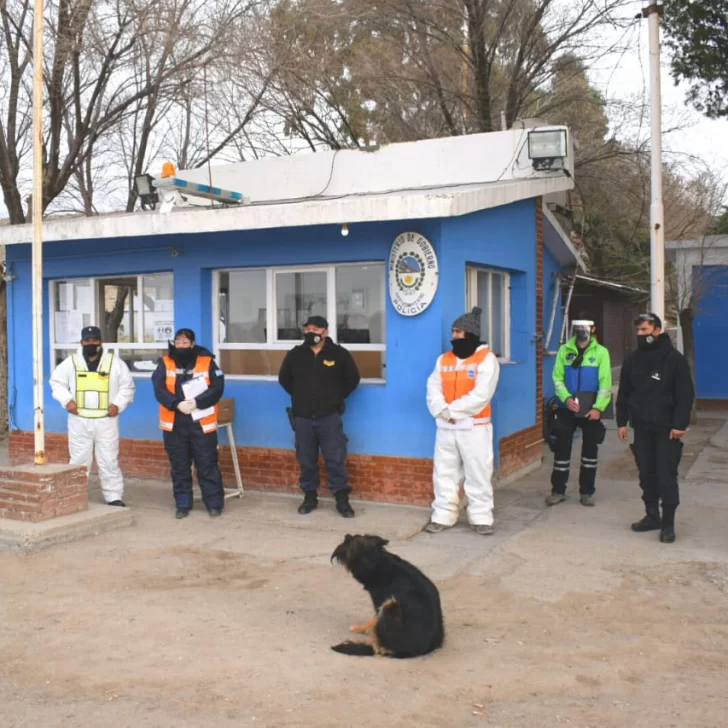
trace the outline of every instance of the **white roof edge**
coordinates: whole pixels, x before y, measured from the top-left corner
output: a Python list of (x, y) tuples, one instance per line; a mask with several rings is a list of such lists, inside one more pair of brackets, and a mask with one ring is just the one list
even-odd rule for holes
[(702, 247), (711, 248), (717, 247), (721, 248), (728, 247), (728, 235), (708, 235), (693, 239), (675, 240), (665, 242), (665, 247), (669, 250), (694, 250)]
[[(183, 208), (169, 214), (157, 212), (112, 214), (89, 217), (73, 217), (50, 220), (43, 224), (43, 242), (164, 235), (177, 235), (318, 225), (454, 217), (570, 189), (574, 183), (564, 175), (505, 181), (501, 183), (420, 190), (405, 190), (384, 194), (360, 195), (277, 204), (254, 205), (217, 209)], [(32, 242), (32, 224), (0, 227), (0, 245), (26, 244)]]
[(583, 259), (574, 246), (571, 240), (545, 202), (543, 202), (542, 206), (544, 217), (551, 225), (574, 259), (577, 264), (578, 269), (586, 272), (587, 268)]

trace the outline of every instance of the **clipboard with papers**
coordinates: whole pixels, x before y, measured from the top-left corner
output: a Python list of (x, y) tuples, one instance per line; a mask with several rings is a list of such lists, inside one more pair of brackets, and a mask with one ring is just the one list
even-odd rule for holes
[[(183, 382), (181, 386), (185, 399), (195, 399), (207, 390), (208, 386), (204, 375), (199, 375), (186, 382)], [(215, 406), (203, 409), (196, 408), (192, 411), (191, 416), (194, 422), (214, 414)]]

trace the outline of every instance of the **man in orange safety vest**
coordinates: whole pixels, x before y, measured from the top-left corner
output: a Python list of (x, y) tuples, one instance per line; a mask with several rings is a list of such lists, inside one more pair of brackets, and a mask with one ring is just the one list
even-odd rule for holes
[(471, 312), (456, 319), (452, 328), (452, 349), (439, 357), (427, 383), (427, 406), (437, 425), (433, 474), (434, 496), (432, 517), (425, 530), (430, 533), (438, 533), (455, 525), (459, 517), (460, 487), (463, 482), (467, 501), (467, 518), (473, 530), (482, 535), (493, 534), (493, 432), (491, 420), (491, 402), (499, 380), (499, 363), (494, 353), (481, 342), (480, 308), (476, 307)]

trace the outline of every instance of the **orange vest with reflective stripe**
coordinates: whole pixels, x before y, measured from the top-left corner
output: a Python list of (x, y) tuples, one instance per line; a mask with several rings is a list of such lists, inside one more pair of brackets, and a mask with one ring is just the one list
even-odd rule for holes
[[(449, 404), (471, 392), (474, 388), (477, 380), (477, 371), (479, 366), (490, 352), (487, 347), (483, 347), (465, 360), (459, 360), (452, 351), (444, 353), (440, 360), (440, 373), (445, 400)], [(491, 420), (491, 405), (489, 402), (484, 409), (474, 416), (475, 424), (488, 424)]]
[[(177, 366), (171, 357), (166, 355), (162, 358), (166, 368), (166, 387), (171, 394), (176, 394)], [(213, 358), (209, 356), (198, 356), (194, 368), (194, 374), (197, 376), (204, 376), (206, 382), (209, 388), (210, 384), (209, 369)], [(174, 426), (175, 411), (168, 409), (160, 404), (160, 420), (159, 425), (162, 430), (172, 431)], [(214, 409), (214, 413), (206, 417), (202, 418), (199, 422), (204, 433), (209, 433), (217, 430), (217, 418), (218, 408), (216, 404)]]

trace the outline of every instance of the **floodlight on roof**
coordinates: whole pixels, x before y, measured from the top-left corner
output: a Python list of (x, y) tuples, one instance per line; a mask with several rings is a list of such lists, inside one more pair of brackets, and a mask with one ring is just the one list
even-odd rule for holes
[(141, 206), (144, 211), (149, 208), (154, 209), (159, 201), (159, 197), (154, 187), (154, 178), (149, 174), (145, 174), (134, 177), (134, 191), (141, 201)]

